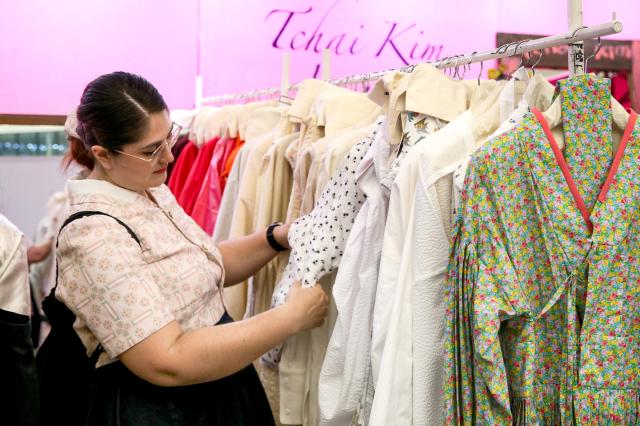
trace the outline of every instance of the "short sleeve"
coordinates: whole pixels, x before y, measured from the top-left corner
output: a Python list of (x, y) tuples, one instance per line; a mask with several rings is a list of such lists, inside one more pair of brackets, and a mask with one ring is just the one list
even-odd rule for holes
[(16, 238), (12, 242), (4, 241), (0, 236), (0, 242), (7, 246), (0, 248), (0, 309), (15, 313), (22, 315), (31, 315), (31, 304), (27, 257), (27, 247), (23, 236), (16, 233)]
[(57, 296), (86, 326), (101, 344), (109, 356), (114, 358), (157, 331), (176, 318), (167, 308), (164, 296), (155, 282), (143, 257), (140, 247), (123, 226), (108, 216), (92, 216), (79, 219), (69, 224), (60, 234), (57, 255), (59, 270)]

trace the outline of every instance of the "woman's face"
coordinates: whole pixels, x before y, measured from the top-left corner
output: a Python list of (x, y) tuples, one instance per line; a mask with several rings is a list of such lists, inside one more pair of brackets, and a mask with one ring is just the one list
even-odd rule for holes
[[(142, 140), (123, 146), (119, 151), (109, 154), (108, 168), (105, 166), (105, 171), (111, 181), (119, 186), (138, 192), (163, 184), (167, 176), (167, 166), (175, 160), (168, 145), (170, 134), (172, 130), (172, 124), (167, 111), (149, 114), (149, 128)], [(104, 168), (104, 161), (100, 161)]]

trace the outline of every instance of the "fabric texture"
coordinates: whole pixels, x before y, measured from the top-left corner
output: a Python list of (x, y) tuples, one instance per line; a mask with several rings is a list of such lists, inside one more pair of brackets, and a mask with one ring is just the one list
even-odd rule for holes
[(171, 176), (176, 165), (178, 160), (187, 144), (189, 142), (188, 135), (182, 135), (178, 140), (171, 150), (174, 158), (174, 161), (167, 166), (167, 173), (166, 184), (168, 184), (171, 178)]
[(128, 225), (142, 242), (142, 249), (119, 224), (110, 218), (102, 216), (85, 217), (69, 224), (60, 234), (57, 255), (59, 277), (56, 295), (77, 317), (74, 326), (89, 353), (93, 353), (99, 342), (104, 348), (97, 366), (113, 362), (117, 356), (175, 319), (186, 331), (216, 324), (225, 310), (221, 294), (224, 281), (223, 263), (219, 251), (210, 238), (177, 204), (169, 189), (163, 185), (147, 191), (154, 200), (103, 181), (87, 180), (69, 181), (70, 214), (83, 210), (96, 210), (112, 215)]
[(208, 170), (215, 147), (220, 138), (215, 137), (204, 144), (198, 152), (197, 158), (192, 166), (184, 185), (177, 200), (187, 214), (191, 214)]
[(405, 134), (400, 152), (391, 171), (384, 176), (381, 183), (390, 194), (387, 220), (381, 250), (378, 280), (375, 292), (375, 303), (372, 309), (371, 338), (370, 344), (371, 356), (371, 374), (375, 390), (368, 425), (385, 425), (395, 418), (396, 424), (406, 424), (412, 420), (413, 349), (414, 337), (412, 333), (414, 270), (417, 255), (414, 237), (415, 219), (413, 205), (417, 180), (417, 152), (439, 142), (461, 139), (474, 141), (466, 136), (472, 117), (467, 111), (447, 125), (441, 120), (418, 114), (407, 114)]
[[(0, 393), (2, 412), (2, 424), (20, 426), (37, 426), (41, 424), (41, 419), (38, 376), (34, 356), (34, 349), (31, 337), (31, 325), (29, 316), (0, 309), (0, 361), (0, 375), (2, 382)], [(24, 261), (26, 269), (26, 256)], [(5, 283), (0, 280), (0, 285)]]
[(376, 130), (376, 137), (356, 172), (357, 183), (366, 198), (356, 218), (346, 244), (344, 252), (332, 291), (337, 311), (337, 318), (327, 348), (319, 379), (319, 391), (320, 425), (348, 425), (357, 409), (363, 393), (368, 370), (371, 327), (370, 320), (378, 273), (379, 262), (388, 204), (388, 192), (383, 190), (380, 184), (381, 175), (386, 172), (392, 151), (384, 136), (384, 124), (380, 121)]
[(0, 214), (0, 309), (10, 312), (27, 316), (31, 316), (31, 295), (29, 281), (29, 272), (27, 262), (27, 248), (24, 236), (6, 217)]
[[(273, 417), (265, 395), (253, 365), (248, 366), (238, 372), (221, 379), (201, 384), (176, 387), (161, 387), (153, 385), (137, 377), (119, 362), (97, 369), (94, 400), (87, 423), (98, 426), (124, 425), (153, 426), (259, 425), (274, 425)], [(217, 324), (233, 322), (226, 313)]]
[(168, 185), (175, 197), (178, 198), (184, 188), (193, 165), (198, 155), (198, 147), (193, 142), (189, 141), (183, 149), (180, 156), (176, 160)]
[(217, 219), (218, 210), (224, 189), (221, 175), (225, 165), (224, 162), (225, 158), (238, 142), (237, 138), (232, 139), (228, 138), (222, 138), (217, 142), (212, 155), (211, 160), (199, 193), (194, 205), (191, 216), (201, 227), (204, 231), (211, 235)]
[[(355, 175), (357, 167), (376, 135), (372, 135), (355, 145), (345, 160), (344, 165), (339, 169), (311, 214), (302, 217), (293, 223), (289, 231), (289, 241), (291, 246), (290, 259), (282, 279), (278, 284), (273, 296), (272, 307), (283, 305), (294, 280), (300, 279), (303, 287), (311, 287), (323, 276), (335, 270), (339, 264), (347, 238), (358, 211), (364, 200), (364, 195), (358, 190)], [(281, 348), (277, 347), (262, 358), (269, 366), (279, 363)]]
[[(456, 227), (446, 289), (447, 317), (445, 332), (445, 386), (446, 424), (635, 424), (638, 417), (638, 392), (637, 339), (634, 333), (639, 303), (635, 289), (639, 244), (635, 218), (640, 206), (636, 193), (627, 191), (640, 183), (637, 115), (633, 114), (601, 188), (597, 186), (602, 165), (597, 161), (586, 161), (581, 184), (596, 202), (585, 218), (583, 196), (543, 116), (527, 114), (520, 125), (484, 145), (472, 158), (467, 173), (459, 218)], [(565, 84), (569, 92), (583, 93), (579, 100), (570, 94), (571, 103), (562, 104), (566, 127), (588, 132), (589, 150), (610, 137), (611, 124), (596, 128), (610, 100), (608, 87), (589, 76), (576, 76)]]
[(230, 233), (233, 216), (233, 212), (238, 194), (240, 181), (246, 160), (246, 154), (248, 151), (248, 146), (245, 144), (237, 149), (237, 155), (232, 165), (221, 201), (221, 203), (213, 234), (213, 241), (217, 243), (228, 239)]

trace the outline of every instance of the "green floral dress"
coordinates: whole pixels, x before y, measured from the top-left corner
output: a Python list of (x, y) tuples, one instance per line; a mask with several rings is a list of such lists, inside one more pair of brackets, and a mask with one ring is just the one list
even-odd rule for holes
[(610, 81), (585, 75), (561, 81), (560, 89), (566, 150), (561, 152), (540, 112), (535, 110), (525, 116), (522, 123), (511, 131), (488, 142), (474, 156), (468, 168), (451, 256), (447, 286), (446, 367), (445, 392), (447, 424), (506, 425), (640, 425), (640, 202), (640, 127), (633, 112), (619, 147), (612, 159)]

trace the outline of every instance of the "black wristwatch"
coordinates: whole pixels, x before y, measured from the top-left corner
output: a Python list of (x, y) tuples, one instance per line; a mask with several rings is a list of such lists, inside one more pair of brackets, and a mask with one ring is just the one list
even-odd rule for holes
[(273, 234), (275, 228), (283, 224), (279, 222), (276, 222), (269, 225), (266, 231), (266, 237), (269, 244), (274, 250), (280, 252), (287, 251), (288, 249), (280, 244), (278, 243)]

